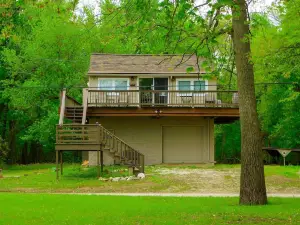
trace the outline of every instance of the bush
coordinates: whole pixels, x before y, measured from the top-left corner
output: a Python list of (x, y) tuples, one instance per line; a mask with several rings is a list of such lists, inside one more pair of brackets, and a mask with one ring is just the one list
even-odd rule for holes
[(7, 142), (5, 142), (0, 136), (0, 168), (3, 168), (4, 164), (5, 161), (8, 153), (8, 149), (9, 150)]

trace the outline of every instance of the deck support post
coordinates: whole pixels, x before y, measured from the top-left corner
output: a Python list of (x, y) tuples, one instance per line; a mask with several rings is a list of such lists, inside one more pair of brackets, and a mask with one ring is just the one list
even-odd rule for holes
[(62, 176), (63, 174), (63, 151), (60, 151), (60, 170)]
[(59, 168), (58, 163), (58, 159), (59, 157), (58, 150), (56, 150), (56, 177), (57, 181), (59, 178), (59, 174), (58, 171), (59, 169), (58, 166)]
[(143, 173), (144, 173), (144, 155), (140, 155), (139, 158), (140, 156), (140, 172)]
[(101, 175), (103, 175), (103, 166), (104, 168), (103, 161), (103, 153), (102, 144), (101, 146), (100, 158), (101, 170)]
[(100, 159), (99, 149), (97, 149), (97, 175), (99, 179), (100, 175), (100, 163), (99, 160), (100, 162), (99, 157)]

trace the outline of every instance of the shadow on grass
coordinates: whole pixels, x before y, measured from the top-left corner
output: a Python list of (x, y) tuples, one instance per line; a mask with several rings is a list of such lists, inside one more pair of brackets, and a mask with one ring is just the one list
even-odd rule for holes
[[(96, 166), (92, 167), (87, 167), (75, 166), (77, 167), (68, 168), (64, 169), (64, 173), (63, 177), (67, 178), (76, 179), (80, 178), (85, 179), (93, 179), (97, 178), (98, 174), (97, 172), (98, 168)], [(100, 176), (105, 178), (116, 177), (122, 177), (129, 176), (128, 170), (126, 167), (118, 166), (105, 166), (102, 173), (100, 171)]]
[(30, 170), (35, 170), (50, 169), (54, 166), (53, 165), (52, 163), (46, 163), (38, 164), (39, 163), (35, 164), (21, 165), (4, 165), (4, 170), (16, 171), (21, 170), (25, 170), (23, 171)]

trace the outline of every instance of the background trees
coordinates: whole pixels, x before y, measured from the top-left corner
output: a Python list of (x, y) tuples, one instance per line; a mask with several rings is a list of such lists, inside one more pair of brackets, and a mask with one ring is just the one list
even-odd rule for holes
[[(10, 0), (1, 8), (0, 39), (0, 134), (8, 149), (7, 163), (24, 163), (48, 161), (53, 160), (54, 133), (55, 125), (58, 121), (59, 91), (62, 87), (69, 87), (71, 95), (80, 101), (81, 89), (76, 87), (86, 85), (85, 75), (89, 64), (90, 52), (117, 53), (193, 53), (208, 58), (201, 66), (206, 68), (210, 77), (217, 77), (222, 89), (237, 89), (237, 79), (231, 39), (231, 23), (230, 10), (221, 8), (228, 1), (220, 1), (210, 6), (210, 10), (199, 10), (204, 6), (194, 5), (193, 1), (123, 0), (119, 2), (108, 0), (100, 1), (100, 15), (95, 15), (86, 7), (80, 15), (76, 9), (78, 2), (62, 1), (58, 4), (54, 1), (43, 1), (35, 2)], [(299, 61), (299, 22), (296, 16), (299, 10), (300, 0), (294, 1), (286, 1), (272, 7), (268, 13), (251, 13), (250, 29), (251, 33), (251, 59), (254, 69), (256, 88), (258, 115), (265, 138), (269, 138), (272, 144), (281, 147), (300, 147), (299, 102)], [(221, 162), (238, 162), (240, 158), (240, 147), (239, 122), (233, 124), (216, 126), (216, 138), (217, 160)], [(296, 84), (266, 85), (260, 83), (292, 83)], [(215, 67), (209, 67), (213, 62)]]

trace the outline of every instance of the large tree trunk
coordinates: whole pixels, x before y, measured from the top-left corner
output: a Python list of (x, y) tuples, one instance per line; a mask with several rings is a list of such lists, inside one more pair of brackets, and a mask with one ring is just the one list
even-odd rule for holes
[(254, 205), (259, 204), (266, 204), (267, 201), (262, 152), (262, 146), (259, 121), (256, 109), (256, 103), (254, 83), (254, 77), (253, 66), (251, 62), (249, 62), (249, 57), (251, 52), (250, 47), (250, 43), (248, 40), (250, 34), (249, 30), (249, 26), (247, 18), (247, 6), (245, 0), (234, 0), (235, 6), (232, 7), (232, 13), (233, 17), (232, 21), (233, 29), (233, 41), (235, 54), (235, 58), (238, 77), (239, 103), (241, 131), (241, 167), (240, 200), (240, 204)]

